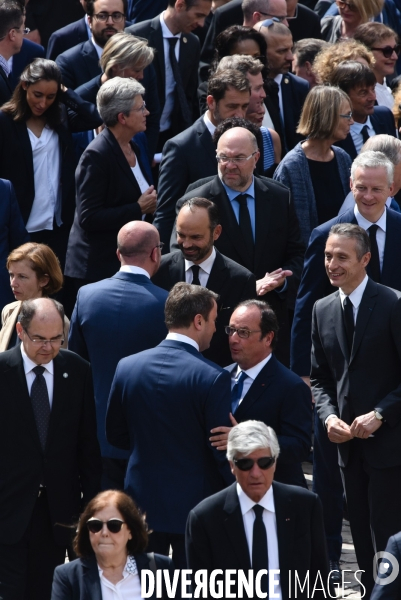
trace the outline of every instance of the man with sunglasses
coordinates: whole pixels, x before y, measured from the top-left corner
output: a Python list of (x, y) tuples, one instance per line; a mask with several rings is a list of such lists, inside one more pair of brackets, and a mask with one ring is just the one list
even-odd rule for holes
[(73, 530), (68, 527), (76, 522), (85, 505), (100, 490), (100, 455), (96, 432), (96, 420), (91, 371), (88, 363), (73, 353), (60, 349), (64, 336), (64, 310), (59, 303), (47, 297), (23, 302), (16, 329), (20, 343), (13, 349), (0, 354), (0, 384), (1, 392), (0, 415), (1, 430), (0, 443), (0, 597), (9, 600), (50, 600), (54, 568), (64, 562), (67, 549), (71, 550)]
[(9, 65), (9, 59), (14, 55), (20, 52), (23, 41), (25, 17), (20, 3), (13, 0), (4, 0), (0, 5), (0, 106), (11, 98), (13, 88), (10, 79), (11, 69)]
[[(238, 570), (242, 570), (247, 578), (249, 568), (257, 572), (266, 568), (270, 574), (261, 576), (260, 585), (261, 592), (270, 592), (269, 596), (280, 599), (295, 598), (328, 598), (327, 589), (328, 563), (323, 527), (322, 510), (318, 496), (302, 488), (283, 484), (273, 481), (280, 449), (274, 430), (260, 421), (247, 420), (232, 428), (228, 436), (227, 457), (236, 480), (232, 486), (204, 500), (190, 512), (187, 523), (186, 542), (188, 565), (194, 572), (204, 568), (210, 574), (213, 570), (223, 569), (222, 580), (226, 570), (232, 570), (230, 579), (235, 581), (230, 591), (237, 590), (232, 597), (256, 598), (263, 597), (259, 592), (238, 594)], [(315, 581), (319, 581), (318, 589), (311, 593)], [(299, 583), (303, 584), (308, 577), (309, 583), (302, 590)]]

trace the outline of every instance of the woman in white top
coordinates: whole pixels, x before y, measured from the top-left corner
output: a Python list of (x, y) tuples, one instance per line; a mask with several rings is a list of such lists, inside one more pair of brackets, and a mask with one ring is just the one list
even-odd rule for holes
[[(171, 559), (165, 556), (144, 553), (148, 542), (148, 535), (146, 523), (132, 499), (122, 491), (108, 490), (97, 495), (87, 506), (80, 519), (74, 543), (74, 549), (79, 558), (55, 569), (51, 600), (141, 600), (141, 573), (143, 569), (153, 571), (161, 569), (169, 570), (170, 580), (173, 580), (173, 564)], [(167, 599), (166, 590), (163, 585), (162, 598)], [(152, 598), (156, 598), (156, 588)], [(176, 597), (175, 594), (167, 597)]]

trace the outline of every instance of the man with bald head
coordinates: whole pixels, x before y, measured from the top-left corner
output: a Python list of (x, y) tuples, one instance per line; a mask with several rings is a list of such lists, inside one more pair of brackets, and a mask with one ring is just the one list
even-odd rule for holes
[[(253, 172), (259, 157), (259, 152), (255, 136), (245, 128), (237, 127), (227, 131), (220, 137), (217, 147), (218, 175), (205, 184), (187, 193), (177, 204), (177, 212), (186, 200), (196, 197), (211, 199), (218, 207), (222, 231), (220, 237), (215, 240), (215, 247), (224, 255), (250, 270), (255, 275), (257, 280), (266, 277), (266, 284), (261, 293), (266, 294), (265, 298), (276, 312), (280, 325), (280, 338), (277, 351), (281, 361), (288, 365), (289, 347), (287, 308), (292, 308), (302, 268), (304, 248), (300, 238), (298, 222), (290, 198), (289, 190), (277, 182), (264, 177), (254, 177)], [(170, 246), (176, 248), (176, 230), (174, 229)]]
[(23, 302), (16, 328), (20, 343), (12, 349), (0, 354), (0, 386), (1, 392), (0, 415), (0, 486), (0, 597), (9, 600), (44, 600), (50, 598), (53, 573), (56, 566), (64, 563), (67, 548), (71, 547), (74, 528), (67, 527), (76, 523), (84, 507), (100, 490), (101, 464), (95, 424), (96, 420), (90, 364), (74, 353), (60, 349), (64, 336), (64, 311), (62, 305), (48, 297)]
[(164, 322), (164, 308), (167, 292), (153, 284), (150, 279), (159, 268), (162, 246), (157, 228), (143, 221), (132, 221), (123, 226), (117, 236), (117, 255), (121, 265), (120, 270), (112, 277), (80, 288), (71, 321), (69, 339), (69, 348), (91, 362), (93, 373), (97, 420), (98, 437), (101, 449), (103, 469), (102, 489), (123, 489), (128, 453), (112, 446), (107, 442), (105, 434), (105, 418), (108, 397), (117, 364), (123, 357), (154, 347), (165, 337), (167, 332)]

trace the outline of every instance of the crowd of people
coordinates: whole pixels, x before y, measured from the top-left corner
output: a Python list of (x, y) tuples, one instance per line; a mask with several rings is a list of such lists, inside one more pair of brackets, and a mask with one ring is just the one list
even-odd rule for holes
[[(401, 274), (397, 260), (401, 249), (401, 54), (401, 0), (83, 0), (0, 0), (0, 600), (122, 600), (143, 597), (142, 574), (163, 570), (172, 580), (157, 579), (163, 598), (186, 595), (173, 569), (192, 569), (191, 590), (200, 584), (196, 571), (235, 570), (233, 587), (241, 589), (240, 571), (258, 573), (243, 597), (326, 598), (344, 583), (340, 565), (343, 516), (349, 520), (359, 568), (362, 597), (385, 600), (401, 597), (401, 579), (392, 563), (381, 560), (385, 551), (401, 559)], [(309, 491), (301, 465), (313, 461), (313, 491)], [(204, 597), (217, 597), (208, 585)]]

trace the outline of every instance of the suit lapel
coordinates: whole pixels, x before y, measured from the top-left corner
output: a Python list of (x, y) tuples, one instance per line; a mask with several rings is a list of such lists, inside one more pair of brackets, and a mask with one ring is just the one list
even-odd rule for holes
[(266, 393), (266, 391), (271, 384), (274, 374), (276, 358), (272, 355), (269, 361), (262, 369), (250, 387), (247, 393), (235, 412), (235, 416), (236, 420), (241, 421), (243, 420), (243, 414), (248, 412), (248, 410), (258, 399), (261, 395)]
[(207, 282), (207, 288), (212, 291), (219, 294), (223, 290), (230, 275), (223, 258), (220, 252), (216, 249), (216, 257)]
[(10, 92), (11, 94), (13, 90), (11, 86), (10, 81), (7, 76), (5, 72), (1, 66), (0, 67), (0, 76), (3, 78), (6, 85)]
[(287, 489), (273, 481), (273, 492), (276, 518), (280, 573), (284, 575), (280, 579), (282, 598), (289, 598), (289, 592), (288, 579), (285, 575), (290, 572), (290, 563), (289, 558), (291, 554), (291, 542), (293, 535), (294, 521), (292, 517), (291, 497)]
[(132, 186), (136, 188), (136, 192), (139, 196), (141, 193), (139, 186), (125, 157), (116, 139), (109, 129), (106, 127), (100, 135), (104, 135), (104, 136), (108, 143), (111, 147), (117, 159), (118, 166), (124, 174), (129, 180)]
[(343, 317), (343, 311), (339, 292), (337, 291), (332, 301), (333, 305), (332, 317), (333, 319), (333, 326), (337, 336), (340, 346), (342, 352), (348, 362), (350, 358), (348, 343), (346, 335)]
[(235, 483), (228, 488), (224, 510), (226, 514), (224, 521), (224, 525), (227, 535), (231, 542), (233, 550), (237, 556), (239, 568), (248, 571), (251, 567), (249, 552), (242, 515)]
[(82, 55), (82, 59), (88, 74), (89, 80), (93, 78), (100, 72), (99, 59), (96, 49), (92, 42), (89, 40), (84, 43), (83, 48)]
[(376, 302), (376, 297), (378, 293), (377, 284), (373, 281), (369, 279), (359, 307), (355, 328), (354, 339), (350, 363), (355, 356), (358, 350)]
[[(139, 578), (141, 582), (142, 580), (141, 574), (142, 570), (149, 570), (150, 568), (150, 560), (148, 554), (144, 553), (143, 554), (139, 554), (134, 556), (137, 565)], [(156, 600), (157, 596), (156, 595), (156, 585), (153, 592), (153, 593), (149, 598), (153, 599), (151, 600)]]
[(86, 559), (81, 559), (82, 563), (85, 593), (85, 595), (81, 600), (91, 600), (98, 599), (102, 598), (100, 581), (98, 567), (95, 558), (93, 557)]
[(163, 93), (163, 105), (165, 100), (164, 99), (166, 84), (165, 65), (164, 44), (162, 31), (160, 21), (160, 17), (156, 16), (151, 22), (151, 29), (149, 37), (149, 46), (153, 47), (156, 51), (154, 65), (158, 73), (158, 80), (160, 83), (160, 88)]
[(255, 251), (254, 268), (250, 269), (254, 273), (258, 270), (258, 266), (260, 262), (264, 263), (266, 259), (265, 257), (266, 251), (265, 247), (269, 244), (269, 238), (271, 219), (271, 214), (272, 204), (270, 200), (268, 186), (261, 180), (257, 178), (254, 178), (255, 184), (255, 219), (256, 223), (255, 242)]
[(208, 157), (209, 157), (215, 167), (216, 165), (216, 148), (213, 142), (212, 137), (209, 131), (203, 121), (203, 117), (201, 117), (197, 125), (197, 131), (199, 135), (199, 139), (204, 147)]
[(169, 272), (171, 288), (176, 282), (181, 282), (186, 280), (185, 273), (185, 260), (180, 250), (173, 256), (169, 266)]
[(32, 183), (32, 187), (34, 187), (33, 183), (34, 179), (33, 160), (32, 149), (26, 124), (25, 122), (19, 122), (13, 121), (15, 129), (17, 134), (24, 158), (26, 164), (28, 176)]
[(393, 278), (392, 270), (394, 269), (394, 257), (398, 256), (399, 238), (399, 231), (398, 226), (392, 216), (391, 211), (386, 210), (386, 231), (384, 252), (382, 273), (381, 280), (383, 284), (391, 286), (391, 282)]
[(60, 425), (63, 421), (63, 413), (67, 405), (68, 407), (68, 392), (70, 392), (68, 381), (69, 374), (67, 369), (65, 357), (59, 353), (53, 361), (54, 372), (53, 383), (53, 397), (52, 406), (50, 414), (49, 425), (46, 447), (46, 451), (48, 451), (53, 438), (59, 436)]

